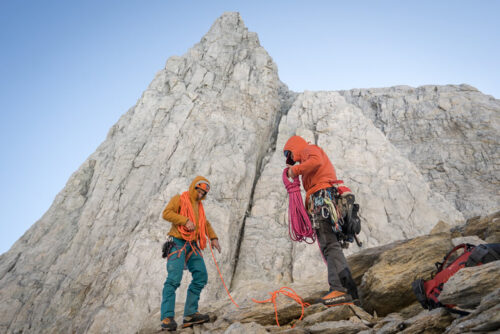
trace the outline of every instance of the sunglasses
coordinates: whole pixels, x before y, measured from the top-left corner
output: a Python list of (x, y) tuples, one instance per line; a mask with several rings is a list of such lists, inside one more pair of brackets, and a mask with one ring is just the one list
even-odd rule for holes
[(200, 190), (202, 193), (204, 197), (207, 193), (208, 192), (203, 189), (199, 187), (195, 187), (196, 190)]

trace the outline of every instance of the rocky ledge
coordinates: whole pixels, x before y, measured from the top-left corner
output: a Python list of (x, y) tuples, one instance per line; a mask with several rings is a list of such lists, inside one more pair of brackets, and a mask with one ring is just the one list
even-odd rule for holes
[[(219, 301), (202, 307), (202, 311), (209, 312), (212, 322), (203, 325), (177, 331), (181, 333), (288, 333), (292, 334), (313, 333), (438, 333), (495, 332), (500, 329), (500, 260), (475, 267), (460, 269), (445, 285), (440, 300), (444, 303), (454, 304), (471, 313), (465, 317), (440, 308), (429, 311), (423, 309), (412, 292), (411, 283), (418, 278), (428, 279), (434, 269), (434, 263), (441, 261), (444, 255), (455, 245), (465, 242), (484, 242), (485, 231), (490, 231), (487, 238), (490, 243), (500, 243), (497, 231), (499, 227), (500, 211), (487, 216), (469, 219), (464, 225), (450, 229), (445, 228), (446, 224), (440, 222), (431, 234), (378, 247), (367, 249), (348, 258), (354, 277), (357, 282), (361, 297), (361, 306), (345, 305), (329, 308), (317, 302), (320, 296), (325, 292), (318, 288), (326, 285), (318, 279), (306, 285), (293, 283), (289, 286), (310, 305), (303, 310), (301, 305), (283, 295), (277, 296), (277, 307), (279, 327), (276, 323), (275, 309), (272, 303), (260, 304), (251, 301), (251, 297), (262, 300), (269, 298), (268, 292), (279, 289), (279, 286), (248, 286), (234, 294), (242, 301), (238, 309), (227, 301)], [(158, 312), (139, 333), (158, 333)]]

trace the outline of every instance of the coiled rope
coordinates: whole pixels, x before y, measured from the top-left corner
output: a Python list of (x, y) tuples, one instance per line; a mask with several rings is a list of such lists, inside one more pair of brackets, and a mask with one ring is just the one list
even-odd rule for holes
[(316, 235), (313, 229), (309, 218), (304, 206), (300, 189), (300, 180), (297, 175), (291, 183), (288, 178), (288, 167), (284, 169), (282, 176), (283, 182), (289, 195), (289, 211), (288, 209), (289, 234), (292, 241), (301, 242), (303, 241), (309, 244), (315, 243)]
[[(200, 256), (201, 254), (201, 250), (205, 249), (207, 242), (211, 251), (212, 257), (224, 287), (230, 299), (235, 306), (239, 307), (230, 294), (222, 275), (221, 271), (215, 258), (211, 243), (206, 241), (210, 238), (208, 238), (208, 227), (206, 223), (206, 220), (202, 203), (201, 200), (198, 204), (199, 219), (198, 220), (199, 236), (197, 235), (196, 230), (190, 231), (184, 226), (178, 224), (177, 228), (183, 239), (189, 243), (194, 253), (198, 255), (196, 251), (196, 247), (193, 247), (192, 241), (193, 242), (197, 243), (200, 249)], [(195, 218), (189, 197), (189, 193), (187, 191), (181, 195), (181, 207), (180, 214), (188, 218), (194, 222)], [(187, 242), (183, 248), (185, 249)]]

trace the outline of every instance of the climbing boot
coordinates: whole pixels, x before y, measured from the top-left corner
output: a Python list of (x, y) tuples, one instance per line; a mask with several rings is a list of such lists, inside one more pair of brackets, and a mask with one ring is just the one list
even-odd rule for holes
[(321, 298), (322, 303), (327, 306), (334, 306), (348, 304), (352, 305), (353, 301), (352, 297), (348, 294), (344, 292), (334, 290), (332, 291), (331, 291), (326, 295)]
[(210, 321), (210, 316), (206, 314), (202, 314), (198, 312), (197, 313), (187, 316), (184, 317), (183, 324), (183, 328), (191, 327), (196, 324), (200, 324), (205, 323)]
[(177, 328), (177, 324), (173, 317), (167, 317), (163, 319), (161, 325), (162, 330), (175, 331)]

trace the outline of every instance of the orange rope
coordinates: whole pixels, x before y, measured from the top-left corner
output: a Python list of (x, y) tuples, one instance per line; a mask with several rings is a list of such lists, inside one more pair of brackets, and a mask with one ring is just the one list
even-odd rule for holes
[[(278, 314), (276, 301), (278, 294), (282, 294), (294, 300), (301, 305), (302, 309), (301, 315), (299, 321), (303, 319), (304, 313), (304, 309), (311, 304), (304, 302), (302, 298), (292, 289), (288, 287), (283, 287), (278, 290), (268, 293), (272, 296), (266, 300), (258, 301), (252, 298), (255, 303), (265, 303), (272, 302), (274, 306), (276, 321), (278, 328), (280, 325), (278, 319)], [(291, 327), (293, 328), (296, 326), (294, 325)]]
[(215, 258), (214, 253), (210, 242), (209, 244), (210, 248), (213, 259), (219, 274), (221, 280), (226, 291), (232, 302), (235, 306), (239, 308), (239, 306), (234, 300), (230, 294), (228, 289), (223, 278), (217, 262)]
[[(201, 255), (201, 250), (204, 249), (207, 243), (208, 227), (206, 223), (206, 220), (202, 203), (200, 200), (198, 208), (199, 217), (198, 221), (199, 239), (196, 230), (190, 231), (184, 226), (178, 224), (177, 228), (183, 239), (189, 242), (193, 251), (197, 255)], [(190, 193), (186, 192), (181, 195), (181, 207), (180, 214), (188, 218), (194, 222), (196, 221), (194, 215), (193, 209), (189, 198), (189, 194)], [(234, 300), (230, 294), (228, 289), (226, 285), (219, 267), (214, 255), (212, 247), (211, 242), (208, 242), (212, 255), (215, 264), (221, 280), (225, 289), (233, 304), (237, 307), (240, 307)], [(196, 248), (192, 246), (192, 241), (196, 241), (200, 248), (200, 254), (197, 253)], [(184, 247), (187, 245), (185, 243)]]
[[(179, 224), (177, 228), (183, 239), (190, 242), (195, 240), (198, 244), (200, 249), (205, 249), (207, 241), (207, 238), (204, 232), (207, 228), (206, 219), (203, 206), (200, 200), (198, 203), (198, 222), (199, 239), (196, 231), (190, 231), (184, 226), (180, 225)], [(195, 224), (196, 220), (194, 212), (190, 198), (189, 192), (185, 191), (180, 198), (181, 202), (180, 211), (180, 215), (189, 218)]]

